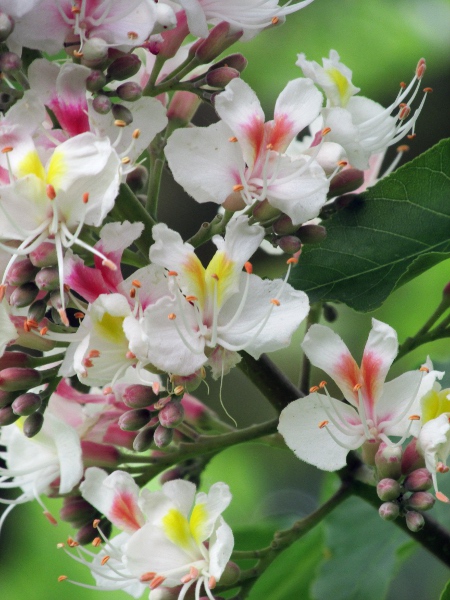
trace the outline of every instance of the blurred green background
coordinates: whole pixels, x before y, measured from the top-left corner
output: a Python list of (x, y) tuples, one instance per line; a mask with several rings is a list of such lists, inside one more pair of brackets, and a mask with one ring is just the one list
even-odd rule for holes
[[(396, 95), (399, 81), (409, 81), (420, 56), (426, 57), (428, 68), (423, 85), (434, 87), (418, 123), (416, 140), (412, 143), (410, 157), (417, 155), (450, 134), (448, 114), (450, 50), (450, 1), (443, 0), (316, 0), (313, 4), (288, 18), (286, 24), (263, 33), (250, 43), (238, 45), (250, 63), (243, 77), (257, 92), (267, 116), (271, 118), (274, 102), (288, 80), (302, 75), (295, 63), (297, 53), (304, 52), (308, 59), (319, 61), (333, 48), (340, 53), (342, 61), (353, 70), (353, 82), (361, 88), (361, 93), (387, 106)], [(226, 514), (230, 526), (237, 528), (272, 518), (289, 520), (305, 515), (317, 506), (321, 473), (297, 460), (291, 452), (255, 443), (225, 451), (207, 466), (203, 481), (205, 488), (217, 480), (225, 480), (231, 487), (235, 499)], [(73, 532), (63, 522), (54, 528), (43, 518), (37, 503), (15, 508), (5, 524), (0, 541), (0, 591), (2, 600), (46, 600), (63, 597), (68, 600), (86, 600), (99, 597), (101, 593), (56, 582), (58, 575), (65, 574), (79, 582), (93, 583), (87, 570), (68, 558), (55, 545)], [(439, 301), (443, 287), (450, 279), (448, 260), (394, 293), (381, 309), (370, 315), (357, 314), (343, 306), (338, 306), (339, 318), (333, 326), (342, 336), (356, 356), (360, 355), (368, 333), (372, 316), (387, 322), (398, 331), (400, 341), (417, 330)], [(389, 600), (404, 600), (414, 598), (437, 599), (449, 575), (447, 569), (423, 550), (418, 550), (401, 568), (387, 596)], [(227, 408), (241, 426), (273, 417), (274, 411), (236, 368), (223, 382), (223, 397)], [(200, 207), (166, 177), (163, 189), (161, 218), (187, 238), (197, 229), (200, 222), (213, 216), (214, 206)], [(421, 364), (428, 352), (441, 368), (450, 367), (450, 342), (444, 340), (419, 349), (395, 365), (388, 378)], [(298, 380), (301, 357), (300, 344), (303, 335), (301, 330), (294, 338), (290, 349), (277, 352), (272, 357), (294, 381)], [(269, 258), (261, 253), (254, 262), (258, 273), (272, 276), (281, 274), (285, 268), (283, 258)], [(199, 394), (225, 418), (218, 400), (218, 386), (212, 383), (209, 396), (204, 390)], [(206, 125), (215, 119), (213, 112), (205, 109), (199, 118)], [(441, 511), (444, 525), (450, 528), (450, 508)], [(49, 508), (57, 515), (59, 501), (49, 501)], [(120, 592), (107, 595), (112, 600), (128, 597)], [(319, 381), (320, 374), (313, 371), (313, 381)], [(378, 568), (375, 560), (370, 569)]]

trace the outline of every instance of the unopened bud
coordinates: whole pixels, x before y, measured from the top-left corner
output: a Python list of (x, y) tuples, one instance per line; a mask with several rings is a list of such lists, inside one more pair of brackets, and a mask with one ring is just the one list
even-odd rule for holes
[(300, 238), (303, 244), (314, 244), (322, 242), (326, 238), (327, 234), (325, 227), (318, 225), (310, 224), (306, 224), (301, 227), (297, 230), (297, 234)]
[(91, 543), (98, 535), (98, 529), (100, 529), (105, 537), (109, 537), (111, 533), (112, 525), (106, 518), (100, 520), (97, 527), (94, 528), (92, 521), (81, 527), (75, 536), (75, 539), (79, 544), (84, 545)]
[(148, 386), (137, 384), (128, 385), (120, 395), (121, 399), (128, 407), (137, 409), (147, 407), (157, 401), (158, 397), (150, 386)]
[(418, 450), (416, 445), (417, 443), (417, 438), (413, 438), (409, 444), (405, 448), (403, 452), (401, 467), (402, 473), (405, 474), (411, 473), (417, 470), (425, 467), (425, 462), (422, 454)]
[(134, 409), (127, 412), (121, 415), (118, 421), (119, 426), (122, 430), (127, 431), (137, 431), (143, 427), (148, 424), (151, 416), (150, 411), (143, 409)]
[(0, 370), (12, 367), (27, 367), (31, 366), (32, 362), (30, 355), (24, 352), (18, 351), (6, 351), (0, 358)]
[(446, 301), (450, 306), (450, 282), (448, 283), (447, 283), (443, 290), (443, 301)]
[(49, 242), (44, 242), (35, 249), (29, 253), (29, 258), (33, 265), (40, 268), (55, 265), (58, 263), (55, 245)]
[(419, 491), (412, 494), (407, 501), (407, 506), (410, 508), (422, 511), (430, 510), (434, 505), (436, 500), (434, 496), (430, 493), (426, 491)]
[(112, 103), (110, 99), (106, 95), (100, 94), (93, 99), (92, 105), (93, 109), (98, 113), (103, 115), (109, 113), (112, 108)]
[(339, 196), (354, 191), (363, 185), (364, 181), (364, 172), (354, 168), (349, 168), (341, 171), (334, 176), (331, 181), (328, 196), (329, 198)]
[(133, 449), (137, 452), (142, 452), (148, 449), (152, 445), (153, 441), (154, 433), (154, 429), (150, 427), (143, 429), (138, 433), (133, 442)]
[(188, 376), (181, 376), (177, 375), (171, 377), (171, 381), (175, 387), (181, 386), (187, 391), (191, 392), (198, 388), (204, 379), (206, 374), (204, 369), (201, 369)]
[(326, 321), (331, 323), (337, 320), (338, 316), (338, 312), (336, 308), (330, 304), (324, 303), (323, 306), (323, 314), (324, 318)]
[(3, 12), (0, 12), (0, 43), (6, 40), (12, 32), (14, 28), (14, 22), (10, 16)]
[(6, 426), (10, 425), (16, 421), (19, 417), (19, 416), (14, 413), (11, 406), (8, 405), (0, 409), (0, 427), (2, 426)]
[(107, 70), (107, 77), (111, 80), (122, 81), (130, 78), (138, 72), (141, 66), (141, 61), (136, 54), (128, 54), (117, 58), (110, 64)]
[(171, 443), (173, 436), (173, 430), (165, 427), (160, 424), (156, 429), (154, 433), (154, 441), (157, 447), (162, 448), (167, 446)]
[(22, 67), (22, 61), (20, 57), (16, 54), (12, 52), (5, 52), (0, 57), (0, 70), (5, 73), (13, 73), (20, 70)]
[(15, 414), (19, 416), (27, 416), (32, 414), (41, 407), (42, 402), (39, 395), (31, 392), (28, 392), (17, 397), (14, 401), (11, 406)]
[(382, 519), (388, 521), (393, 521), (398, 517), (399, 513), (399, 507), (396, 503), (390, 502), (384, 502), (379, 508), (379, 514)]
[(413, 532), (417, 532), (423, 528), (425, 524), (425, 520), (423, 516), (419, 513), (414, 511), (408, 511), (406, 515), (406, 523), (409, 530)]
[(63, 303), (60, 291), (59, 289), (54, 289), (50, 294), (49, 302), (52, 307), (58, 312), (63, 306), (67, 306), (69, 302), (69, 296), (67, 292), (63, 292), (64, 299), (64, 303)]
[(161, 424), (165, 427), (170, 428), (175, 428), (183, 421), (184, 417), (184, 410), (180, 401), (172, 400), (161, 409), (158, 414), (159, 420)]
[(88, 91), (93, 92), (97, 92), (101, 90), (106, 85), (107, 81), (106, 77), (102, 71), (98, 70), (92, 70), (90, 74), (86, 80), (86, 87)]
[(161, 34), (162, 41), (150, 41), (146, 46), (152, 54), (160, 56), (166, 59), (172, 58), (175, 56), (184, 40), (189, 33), (185, 11), (181, 10), (175, 14), (177, 22), (175, 28), (163, 31)]
[(160, 486), (167, 482), (182, 478), (184, 474), (183, 469), (180, 467), (175, 467), (164, 472), (159, 479)]
[(187, 91), (177, 91), (173, 96), (167, 112), (167, 118), (173, 123), (181, 127), (190, 123), (201, 103), (201, 99), (197, 95)]
[(384, 478), (378, 482), (377, 487), (377, 493), (380, 500), (385, 501), (391, 501), (396, 499), (400, 496), (401, 492), (401, 485), (396, 480), (388, 478)]
[(230, 67), (224, 66), (211, 71), (206, 74), (206, 84), (214, 88), (223, 88), (231, 81), (236, 78), (239, 78), (240, 74), (237, 70)]
[(80, 496), (66, 496), (63, 501), (63, 505), (60, 511), (60, 517), (62, 521), (69, 522), (73, 527), (78, 528), (88, 523), (92, 523), (92, 522), (98, 514), (98, 511), (88, 502)]
[(0, 371), (0, 390), (9, 392), (25, 390), (38, 386), (41, 383), (42, 377), (40, 372), (32, 368), (10, 367)]
[(96, 37), (90, 37), (84, 41), (83, 46), (83, 62), (91, 63), (94, 62), (96, 63), (103, 60), (107, 57), (108, 53), (108, 44), (104, 39)]
[(133, 192), (138, 193), (146, 188), (148, 180), (148, 171), (143, 165), (139, 165), (126, 175), (126, 181), (127, 184)]
[(26, 418), (23, 424), (23, 432), (26, 437), (31, 438), (38, 434), (42, 427), (44, 422), (44, 416), (39, 412), (35, 412)]
[(59, 272), (57, 267), (45, 267), (40, 270), (37, 274), (35, 278), (35, 282), (38, 288), (43, 291), (51, 291), (59, 288)]
[(11, 404), (15, 398), (15, 394), (11, 392), (7, 392), (0, 390), (0, 408), (3, 408), (7, 406), (12, 405)]
[(285, 253), (290, 254), (294, 254), (301, 249), (302, 243), (300, 239), (294, 236), (288, 235), (290, 236), (284, 236), (278, 239), (276, 243)]
[(289, 235), (295, 233), (298, 229), (298, 225), (293, 225), (291, 218), (287, 214), (282, 214), (278, 220), (274, 223), (272, 227), (275, 234), (280, 235)]
[(28, 282), (14, 289), (11, 295), (9, 300), (11, 305), (17, 308), (22, 308), (27, 306), (31, 304), (36, 298), (39, 292), (39, 290), (36, 285), (32, 282)]
[(414, 492), (425, 491), (431, 488), (433, 484), (432, 479), (431, 473), (425, 468), (421, 468), (413, 471), (406, 477), (403, 484), (406, 490)]
[(401, 469), (402, 447), (392, 447), (382, 442), (375, 456), (375, 464), (377, 468), (378, 477), (381, 479), (386, 478), (399, 479), (401, 473)]
[(38, 323), (43, 319), (47, 310), (47, 303), (43, 300), (37, 300), (29, 306), (27, 317), (30, 320), (36, 321)]
[(120, 104), (113, 104), (112, 109), (112, 113), (115, 119), (122, 122), (126, 125), (130, 125), (133, 121), (133, 116), (130, 110), (126, 107)]
[(191, 56), (194, 52), (199, 64), (205, 64), (211, 62), (230, 46), (239, 40), (243, 33), (243, 31), (230, 32), (231, 28), (229, 23), (223, 21), (211, 29), (206, 39), (201, 39), (194, 43), (190, 50)]
[(116, 92), (118, 97), (122, 100), (132, 102), (137, 100), (142, 97), (142, 88), (137, 83), (129, 81), (124, 83), (117, 87)]
[(218, 583), (221, 585), (228, 586), (234, 585), (238, 580), (240, 576), (241, 571), (239, 566), (235, 562), (229, 561), (226, 565)]
[(240, 53), (235, 53), (230, 55), (229, 55), (212, 65), (209, 69), (209, 71), (223, 67), (228, 67), (236, 70), (242, 72), (247, 66), (248, 62), (246, 58)]
[(31, 262), (28, 258), (15, 262), (8, 271), (7, 278), (7, 283), (13, 286), (19, 286), (33, 280), (38, 270)]
[(179, 596), (180, 590), (182, 588), (175, 588), (159, 587), (151, 591), (152, 596), (152, 600), (177, 600)]
[(269, 203), (267, 199), (257, 203), (253, 210), (253, 216), (256, 220), (260, 222), (264, 222), (272, 219), (281, 214), (279, 210), (274, 207)]

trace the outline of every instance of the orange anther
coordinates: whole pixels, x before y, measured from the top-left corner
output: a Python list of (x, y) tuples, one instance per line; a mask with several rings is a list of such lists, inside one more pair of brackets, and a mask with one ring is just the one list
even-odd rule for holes
[(70, 547), (75, 547), (79, 546), (79, 543), (72, 538), (70, 536), (67, 540), (67, 545)]
[(447, 496), (446, 496), (441, 492), (437, 491), (436, 494), (436, 498), (441, 501), (445, 503), (450, 503), (450, 501)]
[(175, 271), (168, 271), (168, 275), (170, 276), (174, 276), (174, 277), (178, 276), (178, 273)]
[(47, 197), (51, 200), (54, 200), (56, 196), (56, 192), (52, 184), (47, 184), (46, 189), (46, 193)]
[(325, 386), (326, 388), (327, 382), (323, 380), (323, 382), (322, 380), (319, 384), (319, 388), (323, 389)]
[(405, 82), (401, 81), (403, 82), (399, 82), (401, 83), (399, 84), (402, 89), (405, 89), (407, 87)]
[(108, 386), (103, 389), (103, 393), (104, 395), (108, 395), (113, 393), (113, 391), (112, 387)]
[(82, 200), (84, 204), (87, 204), (89, 200), (89, 194), (88, 192), (84, 192), (82, 196)]
[(234, 136), (232, 137), (230, 137), (228, 141), (233, 143), (238, 142), (238, 138)]
[(24, 331), (28, 333), (32, 330), (31, 329), (29, 326), (27, 321), (24, 321), (23, 326)]
[(78, 50), (74, 50), (73, 53), (74, 57), (78, 58), (82, 58), (84, 56), (83, 52), (82, 52)]
[(77, 4), (73, 4), (71, 8), (71, 12), (74, 14), (80, 14), (81, 10), (81, 9), (80, 5)]
[(278, 299), (271, 299), (270, 302), (272, 304), (275, 306), (280, 306), (280, 303)]
[(147, 572), (140, 576), (140, 578), (139, 578), (142, 583), (150, 582), (151, 581), (156, 577), (156, 573), (154, 572)]
[(133, 360), (136, 359), (136, 355), (131, 351), (127, 351), (125, 355), (127, 359)]
[(312, 386), (309, 391), (311, 392), (309, 393), (314, 393), (319, 391), (319, 387), (317, 386)]
[(74, 313), (74, 317), (78, 319), (83, 319), (85, 315), (83, 312), (79, 311), (78, 311)]
[(293, 257), (289, 257), (291, 258), (287, 259), (286, 264), (297, 264), (298, 262), (298, 258)]
[(427, 373), (429, 373), (429, 368), (424, 365), (420, 367), (419, 371)]
[(241, 184), (236, 184), (238, 185), (234, 185), (232, 189), (233, 189), (233, 192), (238, 192), (244, 190), (244, 186)]
[(98, 547), (100, 546), (102, 541), (100, 537), (95, 537), (93, 541), (92, 540), (92, 544), (94, 547)]
[(322, 136), (324, 136), (331, 132), (331, 128), (329, 127), (327, 127), (322, 130)]
[(41, 336), (45, 336), (48, 332), (48, 327), (42, 327), (39, 332)]
[(217, 583), (217, 582), (214, 576), (210, 576), (209, 580), (208, 581), (208, 585), (210, 589), (214, 589), (216, 587)]
[(425, 87), (423, 90), (424, 93), (431, 93), (433, 92), (433, 88), (429, 87)]
[(418, 79), (421, 79), (423, 76), (426, 70), (426, 63), (424, 58), (421, 58), (418, 63), (417, 67), (416, 68), (416, 75)]
[(110, 556), (108, 555), (104, 556), (101, 560), (101, 565), (103, 566), (110, 560)]
[(140, 137), (141, 133), (140, 129), (135, 129), (132, 134), (133, 139), (138, 139)]
[(64, 581), (68, 579), (68, 577), (64, 575), (62, 575), (58, 577), (57, 581), (60, 582)]
[(271, 21), (272, 25), (276, 25), (279, 21), (279, 18), (275, 16), (273, 17), (272, 17)]
[(31, 319), (27, 319), (26, 321), (29, 328), (32, 329), (37, 329), (38, 327), (38, 322), (35, 320)]
[(92, 524), (93, 528), (97, 528), (98, 527), (100, 523), (100, 519), (95, 519)]
[(338, 161), (337, 165), (341, 167), (344, 167), (348, 165), (348, 162), (343, 160), (339, 161)]
[(406, 105), (401, 108), (399, 112), (398, 118), (402, 120), (408, 117), (411, 111), (410, 107)]
[(83, 365), (87, 368), (92, 368), (94, 366), (92, 361), (88, 358), (85, 358), (83, 361)]
[(132, 40), (136, 40), (138, 38), (138, 34), (137, 33), (133, 31), (129, 31), (127, 34), (127, 37)]
[(274, 144), (270, 143), (266, 145), (266, 149), (270, 151), (271, 150), (273, 150), (273, 145)]
[(134, 287), (130, 289), (129, 296), (133, 299), (135, 298), (136, 294), (136, 290)]
[(165, 577), (161, 576), (157, 576), (151, 581), (150, 586), (150, 588), (151, 590), (155, 589), (161, 585), (165, 580)]
[(410, 149), (411, 148), (407, 145), (401, 145), (396, 148), (397, 152), (401, 153), (408, 152)]
[(253, 272), (253, 268), (252, 264), (248, 261), (244, 264), (244, 268), (247, 273), (250, 274)]
[(415, 133), (407, 135), (407, 139), (410, 139), (411, 140), (415, 138), (416, 136), (416, 134)]
[(318, 426), (321, 429), (325, 428), (329, 423), (329, 421), (325, 420), (324, 420), (320, 422)]
[(5, 154), (10, 152), (14, 149), (13, 148), (12, 146), (7, 146), (5, 147), (0, 151)]
[(176, 315), (175, 313), (171, 313), (168, 315), (168, 319), (170, 320), (174, 320), (176, 319)]
[(409, 420), (414, 421), (420, 420), (420, 415), (414, 414), (408, 417)]
[(124, 120), (118, 119), (117, 118), (114, 122), (114, 125), (120, 128), (123, 128), (127, 126), (127, 124)]
[(353, 387), (353, 391), (357, 392), (358, 391), (361, 389), (362, 385), (362, 384), (359, 383), (357, 384)]
[(100, 351), (95, 349), (93, 349), (89, 351), (88, 356), (90, 358), (96, 358), (100, 356)]
[(189, 302), (193, 302), (198, 301), (198, 298), (196, 296), (192, 295), (188, 295), (187, 297), (186, 295), (186, 300)]
[(219, 278), (217, 274), (213, 273), (211, 276), (214, 280), (219, 281)]
[(50, 512), (46, 511), (43, 512), (44, 515), (47, 519), (52, 525), (57, 525), (57, 521), (56, 520)]
[(132, 285), (137, 288), (141, 288), (142, 285), (140, 281), (141, 280), (135, 279), (132, 280)]

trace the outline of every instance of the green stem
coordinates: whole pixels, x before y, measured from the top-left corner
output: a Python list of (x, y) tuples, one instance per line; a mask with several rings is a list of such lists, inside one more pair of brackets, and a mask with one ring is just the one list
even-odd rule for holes
[(163, 66), (166, 61), (166, 58), (159, 56), (157, 56), (148, 81), (146, 86), (143, 91), (143, 95), (150, 95), (154, 88), (157, 78), (160, 73)]
[(150, 145), (149, 150), (150, 163), (149, 180), (148, 185), (146, 209), (150, 216), (157, 222), (158, 203), (160, 191), (162, 174), (164, 169), (165, 161), (164, 149), (165, 143), (165, 136), (158, 135)]
[[(299, 388), (301, 392), (305, 395), (309, 394), (310, 385), (311, 363), (306, 354), (307, 353), (303, 353), (302, 366), (300, 378), (299, 383)], [(322, 310), (322, 303), (316, 303), (311, 306), (307, 319), (305, 333), (308, 331), (312, 324), (318, 323), (320, 319)]]
[(211, 239), (215, 234), (223, 234), (228, 223), (233, 215), (232, 211), (225, 211), (224, 215), (217, 214), (211, 222), (204, 222), (198, 231), (187, 242), (196, 248), (202, 245)]

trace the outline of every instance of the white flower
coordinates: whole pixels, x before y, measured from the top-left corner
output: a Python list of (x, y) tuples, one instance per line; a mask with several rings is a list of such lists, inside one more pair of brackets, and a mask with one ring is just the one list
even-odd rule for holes
[[(356, 363), (342, 339), (329, 328), (321, 325), (312, 325), (306, 335), (302, 346), (311, 363), (328, 373), (336, 382), (348, 404), (331, 397), (326, 390), (326, 382), (312, 390), (311, 394), (288, 405), (280, 415), (279, 430), (288, 445), (299, 458), (322, 469), (333, 471), (345, 466), (347, 453), (366, 444), (378, 444), (382, 441), (391, 446), (400, 444), (410, 433), (418, 418), (420, 398), (431, 389), (435, 380), (440, 374), (434, 371), (410, 371), (389, 382), (384, 381), (398, 350), (397, 334), (391, 327), (373, 318), (371, 331), (365, 347), (360, 368)], [(394, 444), (388, 436), (400, 437), (401, 441)], [(321, 388), (326, 394), (318, 393)]]

